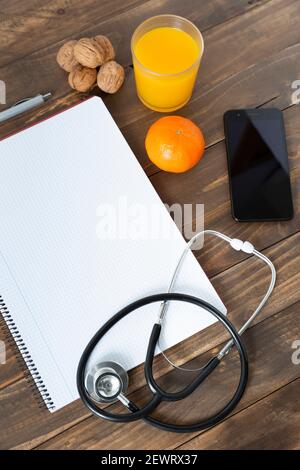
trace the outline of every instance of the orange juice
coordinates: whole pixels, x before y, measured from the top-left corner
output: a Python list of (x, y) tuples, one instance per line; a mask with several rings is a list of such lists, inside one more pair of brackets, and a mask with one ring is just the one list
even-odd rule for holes
[[(178, 27), (168, 26), (159, 26), (145, 32), (132, 40), (132, 46), (134, 70), (138, 96), (145, 105), (152, 109), (159, 111), (172, 111), (181, 107), (190, 99), (196, 78), (203, 49), (203, 42), (199, 41), (189, 33)], [(163, 17), (174, 15), (162, 15)]]

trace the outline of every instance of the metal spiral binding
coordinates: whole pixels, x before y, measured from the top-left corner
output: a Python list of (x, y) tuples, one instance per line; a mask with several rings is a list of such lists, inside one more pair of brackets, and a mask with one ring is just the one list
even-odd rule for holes
[(1, 328), (5, 334), (7, 343), (12, 346), (15, 352), (17, 352), (16, 357), (19, 366), (23, 371), (26, 381), (31, 387), (35, 396), (38, 400), (40, 406), (42, 407), (46, 406), (50, 410), (55, 408), (54, 404), (39, 372), (21, 335), (16, 324), (5, 303), (2, 296), (0, 294), (0, 312), (6, 324), (6, 329), (2, 324)]

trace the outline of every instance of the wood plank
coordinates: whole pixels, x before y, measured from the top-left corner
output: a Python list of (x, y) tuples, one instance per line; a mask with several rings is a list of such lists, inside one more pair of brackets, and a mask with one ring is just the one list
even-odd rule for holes
[(25, 2), (11, 1), (0, 2), (0, 19), (1, 51), (0, 67), (4, 66), (36, 51), (59, 41), (65, 40), (73, 35), (84, 35), (84, 30), (92, 24), (99, 24), (106, 19), (119, 14), (143, 2), (143, 0), (127, 0), (125, 3), (118, 0), (103, 0), (100, 2), (93, 0), (54, 0), (43, 1), (31, 0)]
[[(235, 411), (243, 409), (300, 376), (300, 368), (291, 363), (291, 344), (295, 337), (300, 334), (300, 324), (297, 322), (299, 303), (286, 311), (281, 312), (270, 320), (264, 322), (260, 325), (253, 328), (246, 339), (250, 365), (250, 379), (245, 395)], [(109, 423), (92, 417), (45, 443), (39, 448), (44, 449), (168, 449), (173, 448), (187, 439), (187, 435), (160, 432), (142, 422), (125, 425)], [(237, 372), (238, 366), (236, 355), (215, 371), (215, 375), (210, 377), (192, 396), (182, 402), (161, 404), (161, 411), (155, 414), (162, 419), (172, 420), (176, 422), (191, 422), (209, 415), (221, 407), (232, 394), (237, 381)], [(164, 378), (162, 384), (170, 389), (177, 384), (185, 383), (184, 375), (173, 371)], [(226, 422), (213, 429), (215, 436), (222, 435), (220, 427), (226, 428)], [(146, 393), (144, 388), (133, 396), (138, 400)], [(248, 425), (248, 420), (243, 420), (240, 425), (244, 428)], [(114, 404), (114, 410), (122, 411), (121, 406)], [(240, 433), (234, 433), (236, 443)], [(200, 436), (197, 448), (202, 448)], [(228, 437), (226, 432), (224, 443), (228, 442)], [(208, 439), (208, 446), (213, 441)], [(295, 409), (299, 410), (298, 404)]]
[[(253, 22), (257, 24), (258, 34), (270, 34), (266, 27), (268, 23), (268, 15), (272, 15), (272, 20), (279, 34), (271, 35), (268, 42), (259, 52), (266, 52), (268, 48), (267, 55), (296, 41), (291, 38), (296, 36), (294, 25), (291, 21), (289, 31), (286, 31), (286, 15), (294, 17), (298, 7), (292, 4), (293, 0), (274, 0), (274, 7), (270, 8), (269, 2), (248, 12), (244, 15), (227, 22), (220, 36), (215, 33), (221, 27), (211, 29), (205, 34), (206, 48), (206, 57), (200, 74), (202, 91), (216, 82), (220, 82), (235, 71), (232, 67), (232, 50), (236, 40), (242, 41), (241, 48), (247, 50), (248, 38), (245, 44), (245, 37), (253, 33)], [(0, 71), (1, 79), (7, 83), (8, 95), (8, 105), (24, 97), (24, 88), (29, 96), (43, 90), (52, 90), (55, 82), (55, 98), (61, 97), (70, 91), (66, 78), (66, 74), (58, 68), (55, 58), (60, 42), (16, 61), (8, 67), (2, 67)], [(122, 14), (95, 27), (84, 34), (91, 35), (101, 32), (110, 36), (116, 47), (118, 60), (124, 65), (129, 65), (131, 61), (130, 48), (130, 37), (136, 25), (144, 18), (170, 9), (170, 0), (166, 0), (162, 3), (157, 1), (147, 3)], [(206, 4), (205, 9), (199, 9), (198, 1), (194, 0), (184, 4), (179, 0), (172, 0), (172, 9), (174, 13), (184, 14), (194, 20), (201, 30), (206, 27), (208, 22), (211, 26), (227, 18), (226, 13), (232, 14), (232, 9), (227, 9), (218, 8), (219, 2), (215, 0)], [(122, 108), (119, 104), (118, 108), (126, 117), (129, 112), (130, 120), (136, 120), (149, 112), (138, 100), (130, 85), (126, 98), (126, 106)], [(220, 61), (220, 46), (222, 38), (227, 36), (231, 42), (223, 53)], [(249, 66), (253, 60), (253, 51), (251, 55), (246, 54), (241, 61), (241, 68), (245, 59)], [(212, 75), (212, 70), (215, 66), (216, 52), (219, 61), (223, 64), (222, 74), (218, 66)], [(120, 103), (120, 92), (114, 97), (110, 97), (109, 101), (113, 101), (118, 96), (118, 103)], [(244, 7), (246, 1), (230, 3)], [(241, 28), (246, 29), (245, 35), (241, 34), (239, 25), (242, 21)], [(264, 14), (267, 21), (256, 23)], [(31, 78), (33, 70), (37, 71), (34, 82)], [(281, 31), (282, 36), (279, 43), (278, 37)], [(122, 91), (128, 88), (125, 83)], [(256, 50), (255, 43), (252, 50)], [(127, 124), (129, 118), (125, 117)], [(228, 65), (228, 60), (230, 64), (230, 71)], [(258, 10), (262, 13), (257, 15)], [(273, 41), (272, 50), (270, 47)], [(212, 67), (208, 67), (211, 62)]]
[[(241, 73), (232, 74), (232, 61), (231, 44), (222, 55), (222, 60), (224, 71), (213, 78), (211, 60), (220, 53), (221, 37), (215, 33), (218, 27), (208, 31), (205, 39), (210, 48), (206, 53), (206, 61), (202, 67), (199, 79), (201, 83), (196, 88), (193, 100), (181, 113), (190, 117), (203, 128), (208, 146), (222, 138), (223, 134), (222, 117), (222, 112), (229, 107), (244, 106), (257, 106), (274, 96), (283, 95), (282, 108), (290, 101), (290, 78), (299, 75), (299, 62), (293, 58), (293, 54), (299, 55), (299, 48), (280, 52), (286, 45), (294, 42), (297, 35), (293, 30), (293, 25), (289, 28), (289, 32), (284, 32), (286, 25), (286, 8), (290, 15), (294, 10), (294, 4), (289, 5), (278, 3), (279, 18), (276, 19), (276, 27), (286, 39), (286, 43), (282, 42), (277, 35), (270, 37), (270, 43), (265, 44), (265, 48), (259, 51), (255, 59), (246, 54), (241, 62)], [(133, 89), (134, 85), (132, 68), (128, 67), (127, 72), (127, 80), (124, 86), (117, 95), (104, 97), (105, 102), (139, 160), (147, 173), (151, 174), (157, 170), (146, 157), (144, 147), (144, 138), (147, 128), (158, 115), (149, 111), (139, 102)], [(242, 49), (247, 47), (242, 42), (253, 34), (253, 21), (257, 26), (261, 35), (271, 34), (266, 29), (265, 23), (256, 19), (257, 11), (263, 9), (272, 19), (274, 12), (268, 4), (249, 12), (240, 18), (233, 19), (222, 25), (223, 35), (239, 43)], [(63, 98), (51, 101), (44, 107), (3, 124), (0, 129), (0, 137), (66, 107), (83, 96), (72, 93)], [(57, 89), (55, 96), (64, 95), (67, 91), (64, 73), (57, 69), (53, 56), (47, 65), (48, 71), (41, 69), (41, 75), (46, 91), (48, 79), (50, 88), (54, 81), (58, 88), (62, 84), (61, 90)], [(4, 75), (8, 73), (14, 75), (6, 81), (20, 92), (25, 88), (18, 87), (16, 80), (17, 72), (8, 68), (1, 71)], [(31, 69), (35, 68), (33, 61), (40, 60), (43, 65), (47, 57), (39, 58), (34, 57), (25, 59), (31, 63), (25, 66)], [(37, 81), (33, 83), (28, 72), (28, 86), (36, 87)], [(272, 68), (278, 80), (273, 81)], [(18, 98), (13, 95), (12, 101)], [(31, 89), (31, 93), (39, 91)], [(245, 30), (245, 36), (240, 32)], [(16, 63), (25, 65), (22, 61)], [(264, 86), (267, 80), (268, 87)], [(268, 56), (268, 61), (263, 58)], [(243, 19), (243, 25), (239, 24)], [(60, 78), (56, 74), (62, 74)]]
[[(233, 107), (252, 107), (259, 106), (273, 96), (278, 97), (271, 103), (283, 109), (291, 104), (291, 77), (296, 76), (300, 73), (300, 46), (299, 44), (273, 55), (269, 60), (253, 66), (251, 73), (247, 70), (233, 77), (213, 88), (212, 91), (195, 98), (195, 105), (190, 104), (191, 108), (189, 112), (183, 110), (182, 114), (189, 116), (200, 125), (205, 135), (207, 148), (208, 147), (224, 138), (222, 116), (224, 111)], [(0, 138), (8, 134), (13, 130), (21, 129), (24, 125), (29, 125), (72, 105), (86, 96), (75, 93), (70, 93), (64, 98), (52, 100), (43, 107), (5, 123), (0, 127)], [(140, 120), (140, 130), (135, 123), (121, 128), (126, 139), (148, 175), (156, 173), (157, 169), (147, 158), (144, 147), (144, 137), (148, 126), (151, 122)], [(116, 101), (113, 107), (106, 101), (110, 98), (104, 98), (118, 125), (117, 106)], [(211, 110), (210, 103), (218, 103)], [(189, 176), (194, 173), (195, 169), (185, 175)], [(272, 78), (275, 74), (277, 78), (276, 83)], [(272, 84), (265, 88), (265, 83)], [(229, 88), (232, 93), (226, 93)], [(196, 168), (202, 167), (202, 162)], [(132, 70), (128, 73), (133, 75)]]
[(8, 329), (7, 328), (2, 317), (0, 317), (0, 340), (5, 342), (5, 353), (6, 357), (5, 360), (5, 364), (0, 363), (0, 390), (15, 382), (24, 378), (24, 376), (22, 360), (17, 353), (15, 349), (11, 344), (11, 337), (9, 337)]
[[(275, 39), (274, 55), (265, 60), (263, 56), (271, 55), (272, 47), (264, 45), (264, 55), (260, 48), (256, 57), (257, 63), (253, 63), (253, 54), (248, 63), (243, 54), (242, 55), (241, 67), (245, 70), (237, 70), (235, 75), (231, 78), (228, 74), (222, 84), (222, 77), (219, 85), (219, 77), (213, 79), (213, 86), (210, 87), (209, 77), (207, 73), (202, 89), (203, 93), (195, 94), (195, 101), (189, 103), (191, 107), (188, 112), (190, 116), (202, 125), (202, 117), (205, 124), (205, 131), (207, 131), (209, 146), (222, 139), (222, 127), (220, 119), (222, 106), (232, 107), (232, 103), (238, 102), (243, 104), (243, 100), (249, 107), (249, 102), (256, 106), (271, 98), (275, 97), (274, 102), (279, 103), (279, 107), (284, 107), (289, 104), (290, 80), (299, 75), (299, 60), (297, 60), (299, 52), (298, 46), (292, 46), (296, 36), (294, 31), (289, 35), (289, 39), (284, 43), (285, 50), (281, 51), (276, 31), (270, 31), (269, 26), (262, 30), (262, 20), (260, 23), (260, 32), (256, 32), (257, 35), (262, 34), (272, 36), (271, 42)], [(276, 225), (274, 230), (274, 224), (254, 227), (254, 224), (246, 224), (245, 231), (243, 224), (234, 224), (231, 219), (229, 214), (228, 197), (224, 198), (227, 188), (225, 174), (223, 165), (224, 161), (224, 149), (222, 143), (208, 150), (210, 156), (213, 155), (211, 159), (214, 163), (213, 169), (220, 168), (216, 165), (218, 156), (222, 158), (221, 170), (217, 177), (211, 179), (209, 183), (205, 184), (205, 192), (201, 187), (200, 196), (205, 199), (205, 204), (212, 204), (209, 209), (210, 219), (206, 219), (206, 226), (209, 221), (219, 224), (221, 230), (225, 230), (224, 225), (229, 229), (233, 228), (239, 233), (244, 236), (248, 233), (252, 236), (252, 229), (254, 229), (258, 246), (263, 247), (285, 237), (299, 229), (298, 222), (298, 212), (293, 222)], [(16, 414), (15, 419), (16, 427), (19, 426), (16, 435), (21, 447), (37, 445), (46, 438), (48, 439), (77, 422), (88, 415), (82, 407), (76, 408), (77, 404), (74, 404), (74, 410), (72, 407), (68, 417), (60, 416), (57, 422), (42, 419), (41, 423), (37, 423), (36, 418), (32, 416), (36, 411), (35, 405), (29, 409), (29, 413), (26, 415), (25, 422), (31, 423), (34, 431), (24, 438), (25, 430), (21, 421), (19, 413), (23, 412), (23, 405)], [(137, 108), (131, 105), (130, 96), (137, 101), (135, 96), (132, 92), (132, 87), (130, 86), (127, 93), (123, 96), (122, 100), (117, 99), (119, 95), (108, 98), (107, 104), (123, 125), (124, 133), (129, 132), (129, 141), (131, 132), (135, 143), (132, 146), (137, 145), (136, 150), (141, 161), (143, 161), (143, 154), (139, 151), (143, 142), (143, 136), (140, 125), (137, 132), (131, 130), (131, 126), (136, 129), (135, 124), (135, 119), (139, 119), (141, 124), (147, 126), (148, 119), (153, 119), (150, 112), (145, 109), (137, 102)], [(208, 251), (205, 250), (205, 254), (210, 258), (207, 261), (209, 265), (210, 274), (214, 274), (232, 264), (231, 258), (232, 252), (223, 265), (224, 258), (222, 252), (217, 257), (214, 251), (214, 260), (208, 256), (210, 249), (208, 244)], [(297, 206), (298, 208), (299, 186), (297, 180), (299, 181), (298, 164), (299, 159), (298, 147), (295, 147), (295, 164), (293, 167), (293, 176), (295, 185)], [(22, 381), (5, 388), (5, 394), (8, 389), (12, 390), (15, 386), (14, 392), (11, 397), (23, 397), (22, 390), (26, 396), (24, 383)], [(162, 193), (167, 192), (170, 202), (172, 199), (173, 189), (173, 182), (166, 184), (165, 175), (160, 182), (155, 183), (161, 186)], [(69, 103), (77, 101), (80, 97), (76, 93), (71, 93), (67, 97), (57, 100), (61, 107)], [(281, 293), (283, 290), (285, 298), (288, 295), (288, 286), (290, 279), (284, 271), (281, 281), (284, 285), (280, 285)], [(292, 140), (296, 139), (297, 128), (296, 123), (296, 107), (291, 112), (295, 114), (289, 114), (291, 127), (294, 133)], [(184, 347), (185, 359), (191, 357), (189, 350), (189, 346), (196, 346), (195, 352), (200, 351), (199, 343), (194, 339)], [(10, 371), (5, 378), (5, 387), (19, 378), (19, 376), (13, 376)], [(230, 56), (225, 54), (225, 75), (230, 69)], [(220, 282), (221, 289), (228, 287), (223, 283), (224, 278), (221, 276), (216, 276), (216, 283)], [(295, 275), (296, 283), (299, 278), (297, 271), (293, 263), (288, 266)], [(12, 358), (9, 351), (9, 360), (7, 365), (11, 372), (15, 363), (10, 362)], [(28, 397), (24, 399), (24, 407), (28, 405), (32, 397), (28, 393)], [(281, 20), (278, 15), (275, 19), (274, 25), (276, 29)], [(188, 192), (181, 188), (179, 194), (188, 197)], [(290, 13), (292, 10), (292, 2), (285, 2)], [(245, 35), (251, 34), (251, 28), (245, 30), (241, 29)], [(280, 252), (278, 263), (285, 262), (284, 258)], [(280, 294), (276, 301), (276, 308), (280, 308)], [(178, 347), (174, 353), (174, 357), (178, 358), (180, 349)], [(157, 170), (147, 167), (148, 175)], [(132, 79), (132, 71), (129, 66), (128, 71), (129, 79)], [(15, 128), (15, 122), (9, 123), (9, 129)], [(137, 373), (137, 383), (140, 384), (141, 374)], [(56, 104), (49, 102), (49, 106), (55, 109)], [(268, 19), (269, 25), (273, 17), (269, 13)], [(184, 187), (182, 180), (178, 181), (179, 187)], [(165, 372), (166, 368), (162, 366), (160, 373)], [(38, 116), (42, 115), (42, 110), (37, 110)], [(266, 240), (264, 239), (265, 229), (267, 229), (267, 235)], [(6, 405), (6, 412), (13, 409)], [(292, 295), (291, 302), (298, 298)], [(212, 18), (215, 18), (214, 11), (211, 10)], [(213, 343), (210, 338), (206, 346)], [(295, 17), (298, 9), (294, 8), (294, 15)], [(284, 4), (281, 2), (276, 2), (277, 6)], [(231, 31), (226, 28), (226, 36)], [(196, 178), (194, 189), (198, 187)], [(234, 292), (232, 288), (230, 296), (234, 296)], [(41, 415), (37, 413), (37, 419), (40, 420)], [(158, 178), (160, 180), (160, 175), (155, 175), (154, 178)], [(228, 24), (233, 24), (234, 20), (230, 20)], [(125, 113), (127, 107), (129, 111), (129, 115)], [(214, 148), (218, 148), (218, 152), (214, 153)], [(200, 175), (200, 180), (204, 177), (204, 173)], [(299, 243), (298, 239), (293, 239), (295, 243)], [(221, 336), (217, 336), (217, 341), (221, 340)], [(291, 283), (291, 291), (295, 285)], [(294, 28), (295, 21), (290, 27)], [(259, 282), (260, 290), (263, 285)], [(189, 179), (188, 186), (192, 186)], [(283, 304), (284, 306), (287, 299), (284, 299)], [(231, 280), (230, 272), (227, 274)], [(226, 217), (222, 218), (224, 212)], [(235, 305), (233, 313), (235, 316)], [(136, 133), (139, 137), (136, 140)], [(198, 11), (194, 13), (198, 16)], [(208, 172), (210, 167), (206, 167)], [(197, 194), (197, 189), (193, 192)], [(246, 294), (251, 296), (251, 292)], [(2, 441), (0, 436), (0, 446)], [(238, 64), (235, 60), (234, 65)], [(25, 68), (29, 71), (30, 67)], [(288, 15), (284, 16), (286, 20)], [(18, 387), (21, 382), (21, 388)], [(218, 263), (221, 258), (222, 262)], [(223, 6), (225, 2), (221, 2)], [(268, 86), (264, 85), (268, 82)], [(139, 110), (141, 107), (141, 115)], [(25, 118), (23, 116), (20, 121)], [(229, 225), (226, 225), (228, 220)], [(265, 38), (263, 42), (267, 41)], [(51, 77), (51, 70), (49, 74)], [(201, 82), (203, 74), (200, 79)]]
[[(228, 0), (226, 8), (222, 7), (219, 0), (213, 0), (209, 3), (205, 2), (205, 7), (199, 8), (199, 0), (190, 0), (184, 3), (180, 0), (150, 0), (120, 14), (109, 18), (104, 21), (94, 22), (84, 30), (78, 26), (78, 22), (73, 22), (73, 26), (68, 25), (64, 33), (63, 17), (60, 25), (56, 26), (54, 31), (50, 32), (52, 39), (49, 44), (49, 36), (44, 43), (41, 33), (37, 31), (39, 50), (26, 55), (24, 47), (24, 41), (19, 41), (21, 52), (20, 60), (16, 60), (16, 53), (9, 56), (9, 66), (1, 68), (0, 73), (1, 79), (6, 81), (8, 89), (8, 105), (24, 97), (24, 87), (29, 96), (44, 89), (52, 89), (55, 82), (55, 98), (60, 97), (70, 91), (66, 78), (66, 74), (58, 68), (55, 59), (57, 51), (67, 36), (77, 38), (84, 36), (92, 36), (100, 33), (108, 35), (111, 39), (116, 49), (118, 61), (124, 65), (131, 65), (130, 39), (134, 30), (145, 18), (162, 13), (172, 13), (187, 17), (194, 21), (201, 29), (207, 29), (245, 11), (255, 9), (255, 5), (251, 5), (245, 0), (238, 1)], [(84, 2), (76, 1), (77, 8), (89, 11)], [(33, 84), (32, 77), (33, 70), (36, 70), (36, 76)], [(98, 2), (97, 10), (101, 11), (102, 2)], [(111, 3), (107, 1), (108, 9)], [(58, 34), (57, 40), (53, 35)]]
[[(30, 445), (23, 445), (27, 448), (44, 441), (46, 435), (53, 436), (71, 426), (73, 426), (89, 415), (88, 411), (77, 401), (70, 405), (66, 409), (60, 410), (53, 414), (49, 413), (46, 409), (40, 408), (34, 391), (30, 389), (25, 379), (13, 384), (0, 392), (1, 410), (1, 414), (0, 449), (7, 449), (12, 448), (22, 442), (26, 442), (30, 441)], [(19, 414), (22, 407), (24, 413), (22, 419)], [(27, 405), (23, 408), (24, 399)]]
[[(75, 421), (88, 415), (80, 403), (76, 402), (64, 409), (53, 414), (49, 414), (46, 410), (39, 411), (30, 391), (25, 385), (25, 381), (20, 381), (0, 391), (0, 429), (5, 427), (9, 430), (3, 437), (5, 443), (4, 447), (20, 446), (28, 448), (43, 442), (59, 432), (63, 428), (67, 428), (73, 425)], [(246, 260), (224, 273), (218, 275), (214, 280), (214, 284), (224, 301), (229, 311), (229, 317), (239, 326), (246, 319), (257, 304), (258, 297), (264, 293), (269, 277), (268, 269), (253, 260)], [(294, 303), (300, 300), (300, 292), (297, 288), (300, 278), (300, 274), (298, 269), (300, 253), (298, 248), (300, 240), (300, 233), (265, 251), (267, 255), (274, 259), (278, 268), (278, 284), (270, 301), (258, 318), (257, 323), (275, 314)], [(183, 363), (215, 346), (225, 339), (221, 330), (215, 325), (208, 329), (206, 335), (202, 331), (179, 346), (172, 348), (170, 357), (178, 363)], [(142, 386), (144, 382), (142, 365), (132, 373), (132, 391)], [(169, 369), (161, 358), (157, 358), (156, 362), (158, 375), (165, 373)], [(23, 397), (18, 407), (15, 406), (15, 397)]]
[(198, 449), (209, 450), (224, 450), (228, 449), (237, 450), (299, 450), (300, 446), (300, 435), (299, 431), (300, 413), (299, 388), (300, 384), (300, 380), (298, 379), (243, 411), (232, 417), (217, 427), (207, 432), (178, 448), (182, 450)]

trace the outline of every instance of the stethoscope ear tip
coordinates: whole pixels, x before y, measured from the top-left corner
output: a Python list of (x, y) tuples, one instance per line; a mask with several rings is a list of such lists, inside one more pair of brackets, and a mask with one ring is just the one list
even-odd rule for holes
[(125, 393), (128, 387), (128, 375), (125, 369), (118, 363), (111, 361), (106, 361), (97, 364), (87, 371), (85, 379), (85, 388), (90, 397), (97, 403), (113, 403), (117, 401), (120, 394)]

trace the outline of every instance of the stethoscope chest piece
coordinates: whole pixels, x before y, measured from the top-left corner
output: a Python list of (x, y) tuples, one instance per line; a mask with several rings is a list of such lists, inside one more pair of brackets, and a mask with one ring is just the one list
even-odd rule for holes
[(106, 362), (101, 362), (89, 370), (86, 375), (85, 384), (86, 389), (92, 399), (98, 403), (113, 403), (117, 401), (120, 394), (126, 392), (128, 385), (128, 376), (125, 369), (115, 362), (108, 361)]

